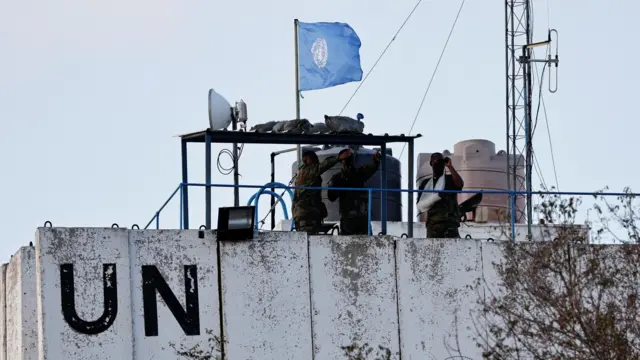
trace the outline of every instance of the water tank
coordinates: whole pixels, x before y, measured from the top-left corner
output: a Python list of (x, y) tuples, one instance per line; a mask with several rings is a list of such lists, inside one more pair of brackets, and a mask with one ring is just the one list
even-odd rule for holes
[[(401, 162), (397, 159), (393, 157), (391, 149), (387, 149), (386, 159), (387, 175), (387, 189), (401, 189)], [(402, 213), (401, 192), (387, 192), (387, 221), (402, 221)], [(355, 167), (374, 162), (372, 156), (376, 153), (376, 149), (358, 148), (354, 150), (354, 161)], [(323, 201), (327, 207), (328, 215), (325, 221), (339, 221), (340, 217), (339, 212), (339, 202), (330, 202), (327, 197), (327, 192), (323, 190), (322, 195)], [(380, 221), (381, 217), (381, 207), (380, 192), (372, 192), (371, 217), (373, 221)], [(337, 155), (345, 147), (328, 147), (324, 149), (316, 151), (320, 162), (328, 157)], [(365, 187), (372, 188), (382, 188), (381, 183), (381, 166), (378, 171), (366, 182)], [(341, 167), (340, 162), (322, 175), (323, 187), (328, 186), (328, 183), (332, 176), (340, 171)], [(292, 175), (296, 174), (297, 166), (297, 161), (292, 164)]]
[[(507, 163), (506, 151), (500, 151), (496, 153), (495, 144), (487, 140), (477, 139), (462, 141), (454, 145), (454, 152), (450, 154), (448, 150), (441, 151), (444, 155), (450, 157), (454, 167), (463, 179), (465, 184), (464, 190), (508, 190)], [(496, 222), (503, 221), (508, 218), (509, 198), (508, 194), (484, 194), (482, 202), (479, 207), (483, 213), (483, 220), (490, 222)], [(431, 153), (420, 153), (417, 162), (418, 171), (416, 180), (418, 184), (432, 175), (432, 169), (429, 163)], [(524, 191), (524, 157), (518, 156), (520, 167), (516, 173), (518, 189)], [(519, 211), (515, 220), (520, 223), (524, 221), (524, 211), (525, 201), (524, 197), (518, 197), (516, 201), (516, 207)], [(458, 194), (458, 202), (460, 203), (474, 194)], [(418, 214), (419, 221), (425, 221), (425, 214)]]

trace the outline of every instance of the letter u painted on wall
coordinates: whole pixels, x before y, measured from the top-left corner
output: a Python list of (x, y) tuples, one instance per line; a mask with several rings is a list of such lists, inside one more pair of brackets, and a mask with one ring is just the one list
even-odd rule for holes
[[(163, 300), (187, 336), (200, 335), (197, 269), (197, 265), (184, 265), (185, 295), (186, 305), (184, 309), (155, 265), (144, 265), (142, 269), (142, 288), (145, 331), (146, 336), (158, 336), (157, 293)], [(118, 309), (117, 272), (116, 264), (103, 264), (103, 284), (104, 298), (102, 315), (97, 320), (86, 320), (79, 317), (76, 310), (75, 301), (74, 268), (72, 264), (60, 264), (61, 304), (63, 316), (65, 320), (73, 330), (86, 335), (94, 335), (104, 332), (112, 326), (117, 316)]]

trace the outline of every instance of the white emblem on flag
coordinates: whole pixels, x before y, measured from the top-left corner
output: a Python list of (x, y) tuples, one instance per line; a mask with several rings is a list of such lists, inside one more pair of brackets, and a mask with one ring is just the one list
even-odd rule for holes
[(315, 64), (320, 68), (324, 68), (326, 64), (328, 57), (328, 49), (326, 40), (323, 38), (318, 38), (312, 46), (311, 51), (312, 52)]

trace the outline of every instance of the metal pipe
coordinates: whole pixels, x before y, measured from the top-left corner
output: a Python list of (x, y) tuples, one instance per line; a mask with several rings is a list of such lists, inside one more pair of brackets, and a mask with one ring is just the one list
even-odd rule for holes
[(372, 232), (371, 217), (371, 213), (372, 195), (372, 191), (370, 188), (368, 191), (368, 234), (370, 236)]
[(387, 193), (384, 189), (388, 188), (387, 179), (387, 163), (386, 144), (382, 144), (381, 149), (381, 188), (383, 189), (381, 192), (381, 231), (385, 236), (387, 233)]
[(511, 217), (511, 225), (512, 241), (515, 241), (516, 232), (515, 227), (516, 214), (515, 201), (515, 193), (511, 193), (510, 195), (511, 203), (511, 212), (512, 210)]
[(271, 195), (272, 199), (274, 196), (281, 205), (285, 219), (285, 220), (289, 220), (288, 212), (284, 201), (282, 197), (285, 194), (280, 195), (274, 192), (267, 190), (262, 189), (255, 193), (246, 204), (250, 206), (255, 201), (255, 208), (254, 225), (256, 230), (259, 230), (258, 225), (259, 222), (258, 215), (259, 197), (264, 194)]
[(159, 225), (160, 227), (159, 222), (160, 221), (159, 218), (160, 212), (158, 212), (160, 211), (156, 212), (156, 229), (159, 229)]
[[(169, 197), (158, 210), (157, 213), (160, 213), (168, 204), (173, 198), (178, 191), (180, 190), (181, 186), (178, 186)], [(148, 222), (144, 228), (145, 229), (147, 229), (155, 219), (156, 218), (155, 214), (153, 218)], [(182, 210), (182, 203), (181, 205), (181, 212)]]
[[(611, 193), (589, 192), (564, 192), (542, 191), (536, 191), (536, 195), (554, 195), (577, 196), (615, 196), (636, 197), (640, 197), (640, 193), (630, 193), (619, 192)], [(296, 186), (287, 186), (288, 189), (328, 190), (347, 191), (358, 191), (367, 190), (393, 192), (405, 192), (409, 190), (405, 189), (394, 189), (372, 188), (360, 188), (318, 187)], [(446, 193), (477, 194), (479, 190), (412, 190), (413, 192), (430, 193)], [(509, 194), (514, 193), (518, 195), (526, 195), (526, 191), (492, 190), (482, 190), (482, 194)], [(260, 189), (266, 186), (262, 185), (238, 185), (238, 187), (243, 188)], [(231, 184), (210, 184), (211, 187), (231, 188), (236, 185)], [(190, 186), (205, 187), (207, 184), (195, 183), (189, 183), (185, 186)]]
[(260, 191), (264, 191), (267, 187), (271, 186), (279, 189), (283, 189), (290, 195), (290, 199), (293, 201), (294, 196), (294, 192), (288, 187), (290, 186), (279, 182), (274, 182), (272, 183), (268, 183), (260, 187)]
[(531, 194), (532, 188), (532, 163), (533, 159), (532, 138), (531, 109), (531, 76), (529, 60), (530, 51), (526, 46), (522, 48), (523, 91), (524, 111), (525, 144), (526, 168), (525, 172), (526, 180), (525, 184), (527, 193), (526, 198), (527, 229), (528, 239), (531, 239), (532, 233), (532, 198)]
[[(211, 137), (210, 132), (207, 131), (205, 141), (205, 184), (210, 185), (211, 183)], [(212, 209), (211, 202), (211, 186), (206, 186), (205, 189), (205, 226), (207, 229), (211, 229), (211, 213)]]
[[(239, 171), (238, 167), (239, 163), (238, 152), (238, 143), (233, 143), (232, 155), (233, 159), (233, 174), (234, 184), (237, 185), (239, 184)], [(234, 191), (234, 206), (237, 207), (239, 206), (239, 188), (235, 186)], [(237, 130), (237, 121), (234, 116), (232, 123), (232, 130), (235, 131)]]
[[(272, 152), (270, 156), (271, 164), (271, 183), (275, 183), (275, 156), (276, 156), (275, 152)], [(275, 228), (275, 211), (271, 211), (271, 230), (273, 231)], [(270, 200), (271, 209), (273, 209), (275, 204), (275, 198), (271, 195)], [(275, 187), (272, 187), (271, 190), (274, 194), (275, 192)]]
[(181, 183), (179, 187), (180, 191), (180, 214), (179, 218), (180, 228), (182, 231), (183, 227), (183, 216), (182, 218), (183, 212), (183, 189), (184, 185)]
[(414, 223), (413, 214), (414, 204), (413, 200), (414, 174), (414, 143), (412, 139), (408, 145), (408, 188), (409, 190), (407, 194), (408, 206), (407, 210), (408, 216), (408, 225), (407, 234), (409, 238), (413, 238), (413, 221)]
[(286, 149), (273, 152), (276, 156), (285, 153), (292, 152), (297, 150), (297, 148), (289, 148), (291, 149)]
[[(294, 44), (295, 52), (295, 86), (296, 108), (296, 119), (300, 119), (300, 95), (299, 66), (299, 61), (298, 28), (298, 19), (294, 19)], [(300, 164), (302, 159), (301, 152), (301, 144), (297, 144), (296, 151), (297, 149), (297, 156), (298, 164)]]
[[(510, 106), (511, 84), (509, 68), (510, 63), (509, 59), (510, 55), (509, 38), (509, 2), (507, 0), (505, 4), (505, 63), (506, 83), (505, 94), (506, 98), (505, 102), (506, 106), (506, 141), (507, 171), (506, 173), (507, 177), (507, 188), (510, 190), (516, 190), (515, 184), (512, 184), (512, 180), (510, 175), (512, 162), (510, 152), (511, 154), (510, 133), (510, 118), (511, 120)], [(510, 207), (512, 203), (511, 199), (507, 199), (507, 207)], [(508, 213), (512, 213), (510, 209)]]
[[(182, 139), (181, 144), (182, 168), (182, 184), (184, 184), (188, 184), (188, 180), (187, 155), (187, 143), (185, 139)], [(189, 229), (189, 224), (188, 201), (188, 186), (184, 185), (184, 188), (182, 192), (183, 197), (182, 212), (184, 229)]]
[[(275, 183), (275, 157), (281, 154), (296, 151), (298, 147), (292, 148), (276, 151), (271, 153), (271, 183)], [(275, 213), (276, 212), (272, 211), (270, 217), (271, 215), (271, 230), (275, 230)], [(273, 209), (275, 204), (275, 200), (272, 196), (270, 200), (271, 209)], [(272, 186), (271, 191), (275, 192), (275, 188)]]

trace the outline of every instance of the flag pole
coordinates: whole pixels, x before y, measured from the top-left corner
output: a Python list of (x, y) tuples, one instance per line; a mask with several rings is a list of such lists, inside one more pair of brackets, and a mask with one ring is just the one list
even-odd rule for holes
[[(295, 85), (296, 107), (296, 120), (300, 120), (300, 95), (299, 66), (299, 57), (298, 34), (298, 19), (294, 19), (294, 30), (295, 64)], [(301, 144), (297, 144), (297, 165), (299, 166), (301, 163)]]

